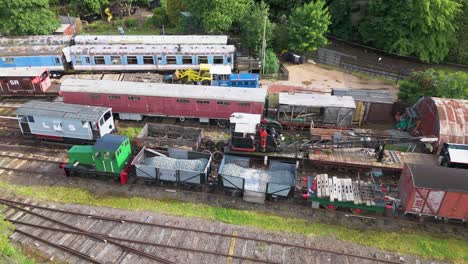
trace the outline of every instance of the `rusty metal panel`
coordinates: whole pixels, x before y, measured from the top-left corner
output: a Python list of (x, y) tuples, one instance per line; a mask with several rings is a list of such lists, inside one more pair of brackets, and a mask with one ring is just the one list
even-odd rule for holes
[(440, 208), (438, 215), (440, 217), (455, 219), (464, 220), (468, 219), (468, 193), (452, 192), (447, 192)]
[(393, 105), (391, 104), (372, 103), (368, 106), (368, 110), (366, 110), (366, 116), (364, 120), (365, 122), (374, 123), (380, 123), (393, 122), (394, 118), (392, 114), (393, 110)]

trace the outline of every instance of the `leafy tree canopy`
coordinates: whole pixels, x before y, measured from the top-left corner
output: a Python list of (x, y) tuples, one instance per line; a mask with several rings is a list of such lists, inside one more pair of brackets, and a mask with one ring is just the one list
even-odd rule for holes
[(367, 12), (366, 17), (359, 27), (363, 41), (374, 45), (379, 48), (404, 55), (414, 54), (424, 61), (429, 62), (441, 62), (448, 54), (450, 45), (454, 42), (455, 38), (456, 25), (455, 20), (460, 11), (461, 5), (453, 0), (397, 0), (393, 1), (381, 0), (368, 0)]
[(317, 0), (303, 5), (303, 6), (295, 9), (289, 20), (289, 48), (295, 51), (300, 52), (313, 51), (327, 43), (327, 39), (323, 36), (326, 33), (331, 22), (329, 13), (324, 0)]
[(233, 23), (241, 19), (247, 13), (248, 9), (252, 4), (254, 0), (199, 0), (195, 1), (191, 0), (184, 0), (184, 4), (189, 12), (199, 20), (200, 20), (205, 31), (211, 33), (216, 33), (228, 31), (231, 29)]
[(181, 17), (180, 11), (181, 12), (185, 11), (185, 8), (182, 0), (166, 0), (166, 6), (167, 4), (166, 10), (168, 18), (171, 24), (175, 26), (179, 25), (179, 21)]
[(271, 38), (272, 34), (272, 25), (268, 18), (268, 7), (263, 1), (252, 6), (247, 12), (245, 16), (241, 19), (240, 24), (241, 31), (244, 38), (245, 43), (249, 49), (258, 52), (261, 50), (262, 44), (263, 34), (265, 22), (266, 17), (266, 26), (265, 37), (268, 43)]
[[(281, 19), (281, 17), (285, 17), (289, 16), (291, 12), (295, 10), (295, 8), (302, 6), (306, 1), (302, 0), (265, 0), (265, 2), (270, 8), (270, 12), (273, 18), (272, 19), (273, 21), (277, 21)], [(257, 2), (261, 2), (264, 0), (261, 0)]]
[(450, 48), (448, 59), (453, 62), (468, 65), (468, 0), (459, 0), (459, 3), (463, 5), (462, 12), (460, 12), (456, 21), (458, 21), (458, 29), (456, 35), (457, 35), (456, 40)]
[(464, 72), (449, 72), (437, 71), (430, 69), (423, 72), (415, 72), (407, 79), (400, 82), (400, 90), (398, 94), (399, 99), (408, 103), (413, 103), (423, 96), (428, 96), (461, 99), (468, 99), (468, 73)]
[(0, 33), (3, 35), (28, 35), (49, 34), (55, 31), (59, 27), (59, 22), (54, 13), (49, 8), (49, 4), (48, 0), (0, 0)]

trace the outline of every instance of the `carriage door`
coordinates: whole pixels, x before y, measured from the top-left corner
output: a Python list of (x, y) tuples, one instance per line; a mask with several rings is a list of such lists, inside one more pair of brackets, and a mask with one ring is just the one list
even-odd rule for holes
[[(31, 133), (30, 127), (29, 125), (27, 116), (21, 116), (20, 119), (20, 123), (21, 129), (23, 132), (23, 134), (27, 133)], [(31, 118), (32, 119), (33, 119), (32, 115)]]

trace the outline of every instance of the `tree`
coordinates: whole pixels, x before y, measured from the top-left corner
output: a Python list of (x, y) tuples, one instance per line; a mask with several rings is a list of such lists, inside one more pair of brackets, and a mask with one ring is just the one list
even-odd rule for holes
[(271, 49), (267, 49), (266, 52), (265, 62), (264, 69), (265, 74), (270, 74), (277, 73), (279, 69), (279, 64), (278, 59), (275, 53)]
[(166, 13), (166, 11), (164, 7), (158, 7), (153, 10), (153, 14), (152, 19), (154, 25), (158, 27), (162, 27), (162, 26), (167, 24), (168, 22), (168, 17)]
[(323, 35), (328, 31), (328, 27), (330, 24), (330, 16), (324, 0), (317, 0), (305, 4), (301, 7), (295, 9), (289, 20), (289, 48), (295, 51), (300, 52), (313, 51), (327, 43), (327, 39)]
[(270, 40), (272, 35), (272, 25), (268, 18), (268, 7), (263, 1), (252, 6), (245, 16), (241, 19), (240, 23), (241, 32), (243, 36), (243, 39), (246, 45), (249, 49), (257, 52), (261, 51), (263, 35), (265, 20), (266, 18), (266, 26), (265, 37), (268, 44)]
[(459, 14), (457, 20), (456, 18), (458, 29), (456, 35), (456, 40), (450, 48), (448, 59), (449, 61), (462, 64), (468, 64), (468, 0), (459, 0), (459, 3), (463, 5), (462, 10)]
[(398, 96), (400, 100), (409, 103), (413, 103), (423, 96), (430, 96), (447, 98), (468, 99), (468, 73), (464, 72), (449, 72), (437, 71), (430, 69), (423, 72), (413, 72), (408, 79), (401, 81)]
[(182, 0), (167, 0), (166, 3), (167, 6), (166, 11), (168, 18), (171, 24), (175, 26), (179, 25), (181, 15), (180, 11), (181, 12), (185, 10), (185, 8)]
[[(265, 3), (270, 7), (270, 11), (272, 16), (272, 20), (276, 22), (281, 19), (282, 16), (289, 16), (292, 11), (296, 8), (301, 6), (307, 1), (301, 0), (286, 0), (288, 1), (282, 0), (265, 0)], [(264, 0), (260, 0), (261, 3)]]
[(55, 31), (60, 24), (54, 13), (49, 10), (49, 4), (48, 0), (17, 0), (13, 1), (9, 0), (0, 0), (0, 33), (3, 35), (26, 35), (49, 34)]
[(390, 52), (395, 52), (404, 55), (416, 55), (422, 60), (428, 62), (441, 62), (448, 54), (450, 45), (454, 42), (456, 26), (455, 19), (460, 11), (461, 5), (452, 0), (397, 0), (393, 1), (381, 0), (368, 0), (367, 12), (364, 21), (360, 24), (359, 29), (363, 41), (371, 44)]
[(77, 0), (82, 3), (83, 3), (86, 8), (91, 11), (97, 13), (101, 13), (101, 12), (109, 3), (109, 1), (107, 0)]
[(287, 24), (273, 24), (272, 37), (272, 46), (275, 52), (280, 53), (284, 50), (288, 50), (288, 32), (289, 32)]
[(209, 33), (217, 33), (229, 31), (231, 28), (233, 23), (241, 19), (246, 14), (248, 9), (252, 4), (254, 0), (199, 0), (195, 1), (191, 0), (184, 0), (184, 4), (189, 12), (200, 21), (205, 31)]
[(333, 36), (343, 39), (352, 40), (361, 39), (358, 31), (358, 27), (364, 16), (364, 11), (367, 6), (367, 0), (361, 1), (337, 0), (332, 0), (328, 7), (332, 22), (330, 26), (330, 31)]

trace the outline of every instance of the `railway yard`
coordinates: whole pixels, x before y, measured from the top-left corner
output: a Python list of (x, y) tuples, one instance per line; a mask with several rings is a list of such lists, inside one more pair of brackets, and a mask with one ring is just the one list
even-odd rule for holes
[[(108, 36), (92, 35), (52, 36), (0, 37), (0, 58), (0, 221), (0, 229), (12, 224), (6, 239), (41, 263), (364, 263), (439, 263), (468, 261), (468, 177), (468, 104), (467, 100), (425, 96), (410, 104), (396, 102), (398, 87), (387, 80), (362, 78), (311, 63), (283, 66), (289, 81), (266, 81), (249, 59), (248, 72), (239, 64), (236, 49), (227, 35), (190, 35)], [(326, 53), (347, 57), (336, 44)], [(288, 59), (303, 60), (300, 56), (287, 53)], [(12, 262), (0, 254), (0, 261)], [(317, 55), (323, 59), (323, 49)]]

